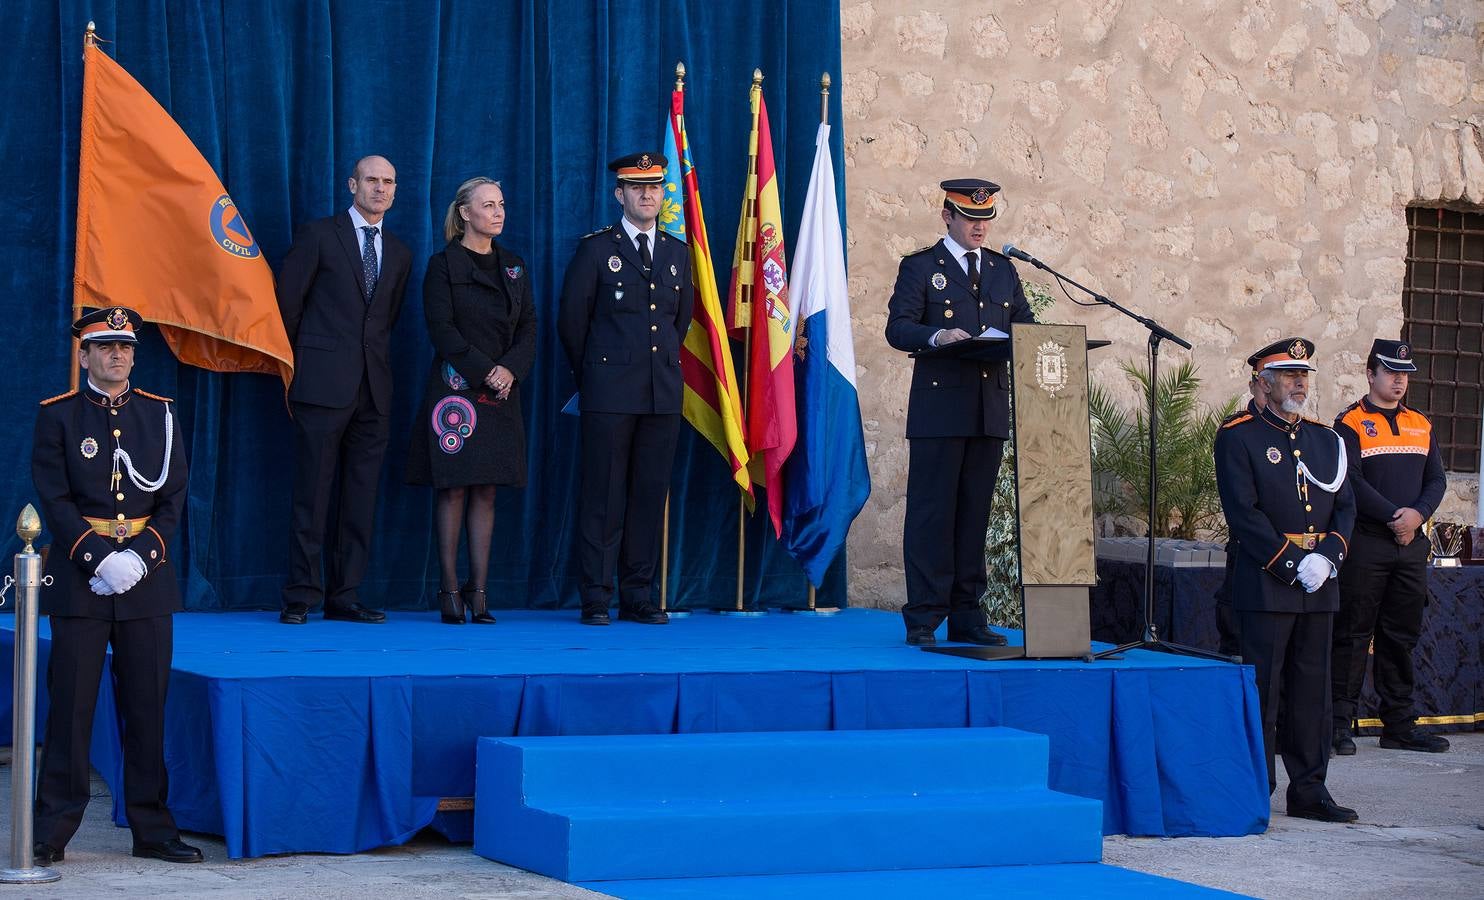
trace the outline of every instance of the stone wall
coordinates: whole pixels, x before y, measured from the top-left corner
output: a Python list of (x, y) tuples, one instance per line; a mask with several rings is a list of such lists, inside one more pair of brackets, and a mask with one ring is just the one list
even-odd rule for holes
[[(941, 235), (939, 179), (971, 174), (1003, 184), (1003, 208), (990, 243), (1012, 242), (1058, 264), (1070, 276), (1161, 322), (1193, 343), (1208, 401), (1218, 401), (1244, 389), (1244, 356), (1266, 342), (1297, 332), (1317, 341), (1320, 369), (1312, 412), (1326, 419), (1365, 390), (1363, 362), (1372, 338), (1399, 335), (1408, 204), (1446, 202), (1484, 205), (1484, 27), (1479, 0), (1162, 0), (963, 1), (959, 0), (844, 0), (842, 11), (844, 121), (852, 304), (873, 494), (851, 537), (852, 601), (896, 606), (903, 598), (900, 547), (908, 453), (903, 431), (911, 361), (887, 346), (882, 334), (898, 256)], [(1047, 319), (1086, 323), (1091, 335), (1116, 342), (1098, 355), (1093, 377), (1119, 387), (1118, 362), (1144, 354), (1143, 329), (1107, 310), (1088, 311), (1061, 300)], [(1459, 477), (1442, 513), (1472, 519), (1479, 498), (1476, 481)], [(1161, 358), (1175, 363), (1187, 355), (1171, 346)]]

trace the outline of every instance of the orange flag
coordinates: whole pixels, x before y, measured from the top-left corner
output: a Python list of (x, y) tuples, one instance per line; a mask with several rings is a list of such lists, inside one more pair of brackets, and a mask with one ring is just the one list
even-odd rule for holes
[(272, 273), (241, 214), (208, 163), (168, 113), (127, 72), (88, 39), (86, 43), (77, 209), (74, 308), (127, 305), (158, 326), (179, 361), (218, 372), (256, 372), (280, 376), (286, 389), (293, 377), (293, 355), (277, 306)]

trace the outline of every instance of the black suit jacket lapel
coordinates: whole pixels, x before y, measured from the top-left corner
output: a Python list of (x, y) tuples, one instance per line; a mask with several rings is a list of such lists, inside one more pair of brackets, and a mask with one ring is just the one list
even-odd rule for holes
[[(949, 279), (960, 286), (967, 293), (972, 294), (972, 288), (967, 272), (944, 242), (940, 240), (935, 248), (936, 255), (935, 259), (941, 261), (941, 267)], [(983, 274), (981, 268), (981, 284), (983, 280)]]
[[(642, 273), (644, 268), (634, 241), (628, 234), (624, 227), (622, 221), (615, 226), (613, 231), (619, 250), (620, 255), (636, 269)], [(653, 259), (654, 248), (651, 246), (651, 255)]]
[[(362, 262), (361, 252), (354, 225), (347, 212), (341, 212), (335, 216), (334, 220), (336, 237), (352, 262), (352, 272), (356, 274), (355, 282), (364, 302), (370, 300), (366, 297), (363, 279), (358, 276), (361, 272)], [(387, 244), (383, 237), (383, 256), (386, 256), (385, 248)]]

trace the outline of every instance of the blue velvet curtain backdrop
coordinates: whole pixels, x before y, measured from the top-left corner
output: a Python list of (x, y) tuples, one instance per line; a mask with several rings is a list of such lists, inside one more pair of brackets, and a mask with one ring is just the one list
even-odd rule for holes
[[(68, 352), (83, 33), (93, 19), (108, 51), (170, 112), (217, 171), (273, 265), (283, 258), (296, 224), (349, 207), (345, 180), (356, 157), (382, 153), (397, 167), (399, 192), (386, 223), (413, 248), (415, 267), (394, 342), (398, 391), (381, 491), (366, 602), (394, 609), (427, 609), (437, 579), (429, 490), (402, 483), (406, 453), (431, 349), (423, 323), (420, 286), (427, 257), (442, 246), (441, 219), (457, 184), (478, 173), (503, 180), (509, 215), (501, 242), (526, 258), (541, 315), (537, 368), (525, 386), (531, 465), (529, 486), (499, 494), (490, 593), (496, 606), (551, 608), (576, 604), (572, 543), (577, 473), (577, 420), (558, 411), (574, 387), (552, 325), (564, 266), (581, 235), (619, 219), (606, 161), (621, 153), (660, 148), (675, 62), (687, 64), (687, 122), (721, 278), (726, 280), (747, 166), (748, 91), (754, 67), (764, 71), (790, 244), (801, 213), (819, 116), (819, 75), (826, 71), (840, 84), (839, 6), (834, 0), (780, 0), (756, 5), (674, 0), (483, 0), (63, 0), (11, 7), (0, 63), (9, 111), (0, 121), (5, 212), (0, 218), (0, 272), (13, 352), (0, 439), (0, 519), (33, 500), (28, 457), (37, 400), (66, 390), (72, 360)], [(291, 429), (278, 382), (265, 376), (224, 376), (179, 366), (155, 334), (143, 344), (134, 382), (177, 399), (191, 463), (189, 507), (174, 553), (190, 609), (275, 608), (284, 578), (290, 497)], [(678, 607), (730, 606), (736, 591), (737, 496), (719, 455), (685, 428), (674, 476), (671, 527), (671, 603)], [(802, 604), (807, 581), (757, 517), (747, 523), (748, 604)], [(843, 555), (820, 592), (821, 603), (844, 602)], [(841, 132), (835, 129), (835, 168), (844, 173)], [(841, 121), (837, 92), (831, 97), (831, 122)]]

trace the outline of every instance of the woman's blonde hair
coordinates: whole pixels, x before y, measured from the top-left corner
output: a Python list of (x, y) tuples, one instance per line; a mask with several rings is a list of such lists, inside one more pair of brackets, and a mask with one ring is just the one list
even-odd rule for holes
[(460, 208), (469, 204), (474, 190), (480, 186), (489, 184), (500, 188), (500, 182), (484, 176), (479, 176), (468, 179), (460, 185), (446, 213), (443, 230), (446, 240), (452, 241), (463, 236), (465, 229), (465, 224), (459, 213)]

